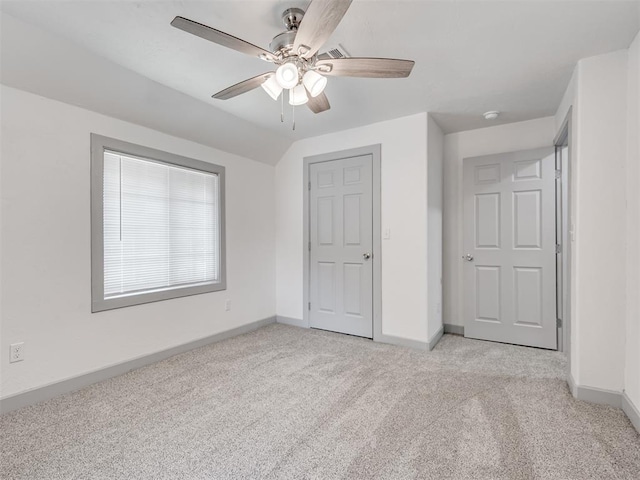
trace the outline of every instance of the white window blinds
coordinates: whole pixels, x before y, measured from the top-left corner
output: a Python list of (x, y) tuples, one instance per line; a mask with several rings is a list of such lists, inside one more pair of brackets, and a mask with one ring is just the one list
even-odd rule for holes
[(216, 283), (220, 281), (220, 198), (219, 175), (144, 159), (104, 150), (103, 198), (104, 280), (104, 299), (163, 290)]

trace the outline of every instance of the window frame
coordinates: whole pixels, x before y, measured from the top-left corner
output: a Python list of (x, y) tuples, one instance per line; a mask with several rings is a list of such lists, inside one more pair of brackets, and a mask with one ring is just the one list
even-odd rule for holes
[[(92, 313), (194, 295), (226, 290), (226, 246), (225, 185), (225, 167), (108, 137), (92, 133), (90, 137), (91, 151), (91, 281)], [(104, 156), (106, 150), (146, 160), (218, 175), (219, 183), (219, 228), (220, 236), (219, 281), (202, 285), (178, 287), (170, 287), (164, 290), (128, 294), (118, 297), (104, 299), (104, 207), (103, 202)]]

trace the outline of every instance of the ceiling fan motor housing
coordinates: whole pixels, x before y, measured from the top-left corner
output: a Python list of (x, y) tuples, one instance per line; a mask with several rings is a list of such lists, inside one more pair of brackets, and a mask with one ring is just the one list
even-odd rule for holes
[(275, 53), (282, 51), (282, 53), (287, 54), (293, 46), (298, 28), (304, 16), (304, 11), (298, 8), (289, 8), (283, 12), (282, 17), (283, 22), (287, 30), (275, 36), (271, 42), (269, 47), (272, 52)]
[(293, 46), (296, 34), (296, 30), (283, 32), (275, 36), (271, 42), (269, 46), (270, 52), (276, 53), (282, 50), (287, 51), (291, 50)]

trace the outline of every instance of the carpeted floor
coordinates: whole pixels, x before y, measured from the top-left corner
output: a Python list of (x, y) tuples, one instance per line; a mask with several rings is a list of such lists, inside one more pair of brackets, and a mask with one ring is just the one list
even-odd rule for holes
[(569, 394), (564, 379), (566, 365), (562, 353), (477, 341), (446, 335), (433, 352), (425, 353), (337, 334), (274, 324), (251, 333), (204, 347), (32, 407), (0, 416), (0, 477), (4, 479), (369, 479), (640, 479), (640, 437), (620, 410), (575, 401)]

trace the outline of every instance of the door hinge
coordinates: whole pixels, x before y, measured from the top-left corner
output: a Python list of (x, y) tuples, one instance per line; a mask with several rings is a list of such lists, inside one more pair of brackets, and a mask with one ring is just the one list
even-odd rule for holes
[(561, 170), (555, 170), (555, 177), (556, 179), (560, 179), (562, 177), (562, 173)]
[(309, 241), (308, 246), (308, 250), (311, 251), (311, 241)]
[(308, 182), (308, 190), (311, 191), (311, 182)]
[(557, 327), (560, 328), (563, 326), (563, 323), (561, 318), (557, 318)]
[(311, 308), (311, 302), (309, 302), (308, 305), (308, 309), (310, 312)]
[(555, 253), (558, 254), (562, 253), (562, 246), (560, 244), (556, 244), (555, 249)]

